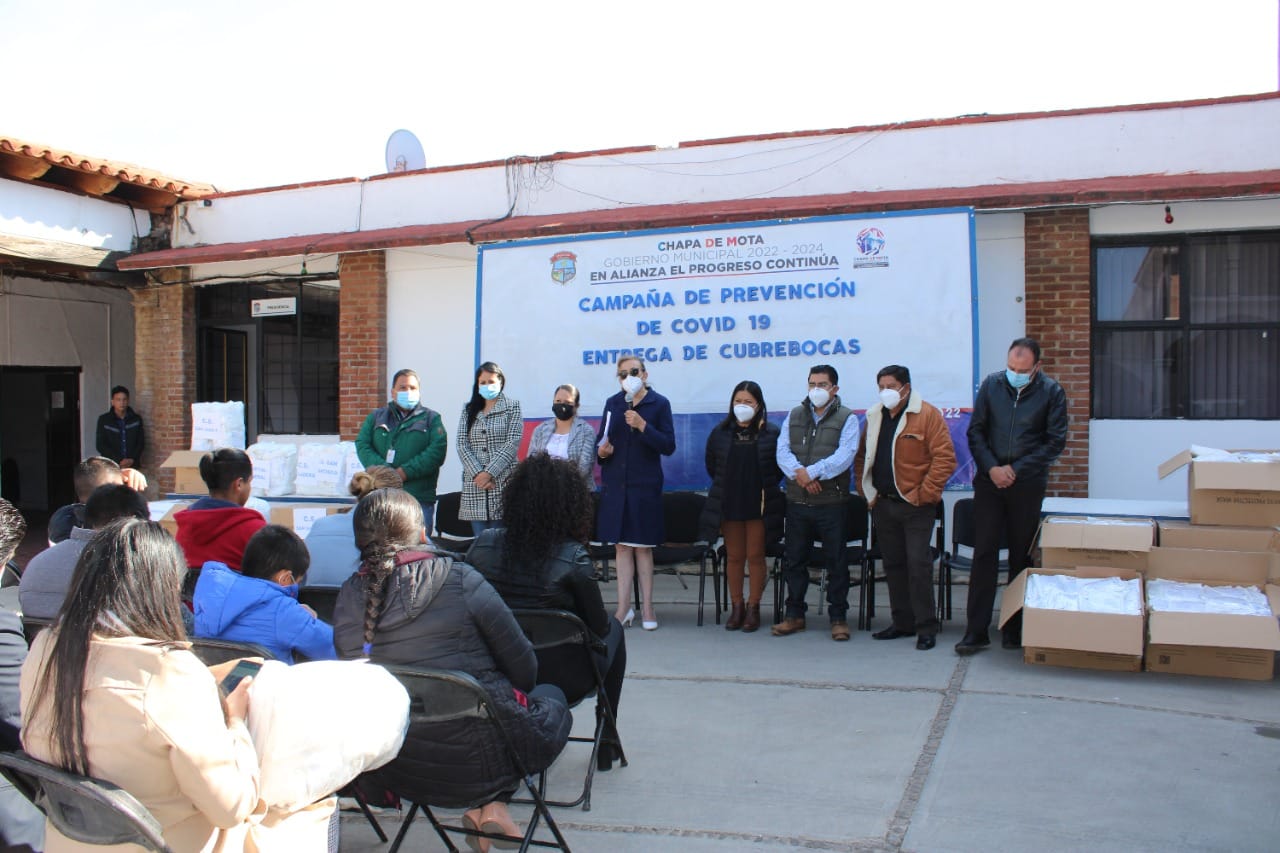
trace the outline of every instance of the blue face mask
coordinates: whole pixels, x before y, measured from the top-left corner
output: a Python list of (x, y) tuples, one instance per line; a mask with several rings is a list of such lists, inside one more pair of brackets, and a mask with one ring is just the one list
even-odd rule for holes
[(501, 392), (501, 386), (496, 384), (478, 385), (478, 391), (481, 397), (486, 400), (493, 400), (497, 398)]
[(395, 397), (395, 401), (398, 406), (403, 409), (411, 409), (417, 406), (420, 398), (418, 391), (397, 391)]
[(295, 583), (290, 585), (284, 586), (282, 588), (286, 595), (296, 600), (299, 594), (299, 584)]
[(1006, 377), (1010, 385), (1016, 389), (1020, 389), (1028, 385), (1035, 373), (1020, 374), (1010, 369), (1006, 368)]

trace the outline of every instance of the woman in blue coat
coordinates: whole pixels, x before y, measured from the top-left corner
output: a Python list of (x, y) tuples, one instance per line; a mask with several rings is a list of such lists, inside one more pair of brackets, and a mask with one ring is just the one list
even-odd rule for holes
[(617, 619), (628, 626), (635, 616), (630, 606), (633, 579), (638, 573), (642, 604), (642, 628), (654, 631), (658, 626), (652, 603), (654, 563), (651, 548), (664, 542), (662, 456), (673, 454), (676, 446), (670, 401), (649, 387), (643, 360), (635, 356), (622, 356), (617, 364), (617, 377), (622, 389), (606, 401), (597, 453), (603, 475), (597, 534), (599, 541), (616, 544), (618, 582)]

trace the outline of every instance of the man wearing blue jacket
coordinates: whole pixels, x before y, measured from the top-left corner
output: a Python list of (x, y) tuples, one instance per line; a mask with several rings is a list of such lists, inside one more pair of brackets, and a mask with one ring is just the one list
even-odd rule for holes
[(311, 660), (336, 659), (332, 627), (317, 618), (312, 611), (297, 601), (298, 584), (309, 568), (310, 558), (304, 542), (289, 528), (278, 525), (266, 525), (248, 540), (242, 562), (242, 574), (219, 562), (211, 561), (204, 563), (194, 594), (195, 636), (237, 642), (253, 643), (266, 647), (277, 660), (293, 663), (296, 652)]

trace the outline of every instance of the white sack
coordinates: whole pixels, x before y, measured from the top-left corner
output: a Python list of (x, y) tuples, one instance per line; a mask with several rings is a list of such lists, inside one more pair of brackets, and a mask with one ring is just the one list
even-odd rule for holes
[(202, 451), (210, 451), (225, 447), (244, 449), (246, 445), (244, 402), (204, 402), (191, 404), (192, 428), (191, 450)]
[(253, 464), (252, 494), (260, 496), (282, 496), (294, 493), (298, 450), (296, 445), (286, 443), (261, 442), (251, 445), (246, 451)]
[(296, 493), (300, 495), (329, 497), (345, 495), (348, 480), (343, 479), (345, 449), (341, 444), (330, 444), (308, 443), (298, 447), (295, 480)]

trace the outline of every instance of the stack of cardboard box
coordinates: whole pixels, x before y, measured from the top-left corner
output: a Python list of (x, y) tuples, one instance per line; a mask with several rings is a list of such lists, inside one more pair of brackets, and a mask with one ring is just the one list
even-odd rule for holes
[[(1042, 569), (1031, 569), (1007, 588), (1002, 603), (1000, 625), (1022, 610), (1024, 661), (1031, 663), (1129, 671), (1149, 671), (1262, 680), (1272, 679), (1276, 652), (1280, 650), (1280, 480), (1280, 462), (1240, 462), (1194, 459), (1188, 450), (1160, 466), (1161, 478), (1188, 465), (1190, 523), (1117, 518), (1049, 517), (1041, 528)], [(1025, 575), (1029, 573), (1075, 574), (1082, 577), (1140, 577), (1144, 583), (1158, 579), (1217, 586), (1247, 586), (1263, 592), (1271, 603), (1271, 617), (1201, 613), (1157, 612), (1129, 615), (1052, 611), (1024, 607)]]

